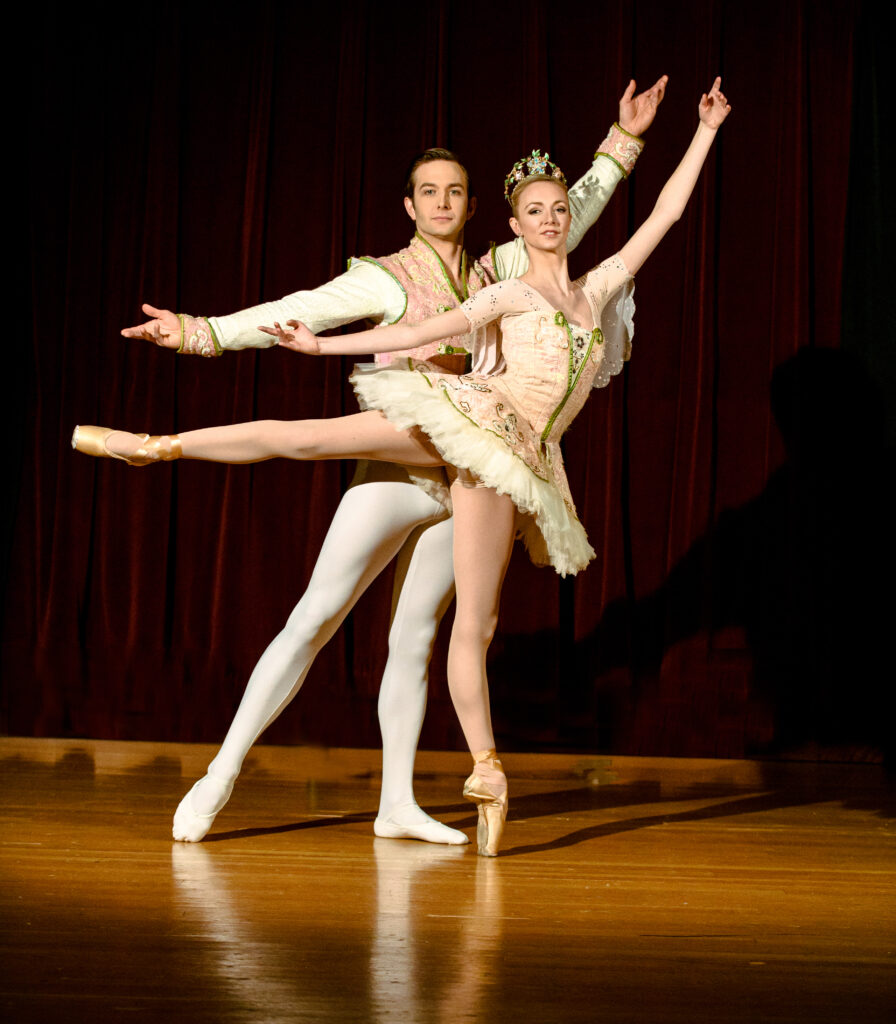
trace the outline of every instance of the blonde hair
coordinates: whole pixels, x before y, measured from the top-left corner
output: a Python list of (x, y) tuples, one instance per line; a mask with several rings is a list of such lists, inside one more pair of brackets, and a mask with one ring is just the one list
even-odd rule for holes
[(514, 217), (518, 216), (519, 201), (522, 194), (527, 187), (531, 184), (544, 181), (553, 183), (562, 188), (568, 196), (568, 187), (564, 181), (548, 174), (534, 174), (525, 178), (515, 186), (510, 196), (510, 203)]

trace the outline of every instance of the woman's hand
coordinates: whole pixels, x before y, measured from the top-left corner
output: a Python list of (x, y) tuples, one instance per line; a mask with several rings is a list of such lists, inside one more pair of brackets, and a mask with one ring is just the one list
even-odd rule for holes
[(721, 78), (717, 76), (708, 95), (704, 93), (698, 105), (699, 118), (706, 127), (715, 130), (721, 125), (731, 111), (731, 107), (721, 90)]
[(260, 326), (259, 330), (276, 338), (278, 346), (284, 347), (297, 352), (310, 355), (321, 355), (319, 339), (303, 324), (294, 319), (287, 321), (287, 326), (291, 330), (285, 330), (276, 320), (273, 327)]
[(631, 274), (635, 274), (644, 263), (670, 228), (682, 215), (716, 136), (716, 131), (732, 110), (721, 90), (721, 78), (717, 76), (708, 94), (702, 96), (698, 107), (700, 120), (695, 134), (683, 158), (663, 188), (649, 217), (619, 251), (620, 256)]

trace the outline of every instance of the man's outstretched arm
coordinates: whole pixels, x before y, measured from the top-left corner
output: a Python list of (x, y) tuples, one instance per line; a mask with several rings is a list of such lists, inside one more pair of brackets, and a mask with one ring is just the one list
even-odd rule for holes
[(121, 331), (123, 337), (144, 340), (181, 353), (214, 356), (228, 350), (267, 348), (274, 346), (274, 339), (257, 329), (260, 324), (296, 319), (305, 323), (316, 333), (362, 319), (391, 323), (403, 314), (406, 301), (404, 290), (391, 276), (373, 263), (354, 261), (348, 272), (315, 289), (295, 292), (277, 301), (261, 304), (223, 317), (194, 317), (143, 304), (143, 312), (152, 319)]

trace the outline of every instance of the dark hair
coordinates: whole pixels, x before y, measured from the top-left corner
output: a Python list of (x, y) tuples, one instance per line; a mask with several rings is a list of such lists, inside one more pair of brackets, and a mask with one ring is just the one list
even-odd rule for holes
[(421, 165), (434, 161), (446, 161), (453, 162), (459, 165), (464, 174), (466, 181), (468, 201), (474, 197), (475, 193), (470, 175), (464, 163), (456, 154), (449, 150), (441, 148), (429, 148), (420, 154), (411, 162), (406, 177), (405, 196), (412, 199), (414, 191), (414, 176), (416, 171)]

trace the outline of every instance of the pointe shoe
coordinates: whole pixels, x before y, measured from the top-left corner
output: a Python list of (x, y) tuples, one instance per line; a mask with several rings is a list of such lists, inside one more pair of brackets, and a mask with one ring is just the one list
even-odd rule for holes
[[(111, 458), (123, 461), (132, 466), (142, 466), (158, 461), (172, 461), (180, 458), (182, 453), (181, 441), (178, 435), (150, 435), (144, 433), (136, 435), (142, 441), (142, 446), (130, 456), (121, 455), (109, 450), (107, 443), (109, 436), (116, 431), (112, 428), (82, 425), (77, 425), (73, 433), (71, 443), (73, 449), (94, 457)], [(163, 446), (163, 439), (167, 436), (169, 443), (168, 447)]]
[(507, 811), (507, 785), (501, 762), (496, 756), (495, 750), (486, 750), (473, 755), (475, 763), (473, 772), (464, 784), (463, 796), (478, 805), (477, 843), (479, 855), (491, 857), (497, 856), (505, 824)]

